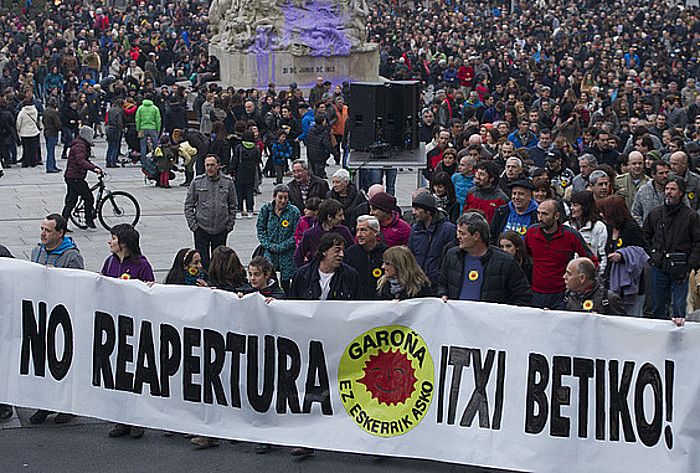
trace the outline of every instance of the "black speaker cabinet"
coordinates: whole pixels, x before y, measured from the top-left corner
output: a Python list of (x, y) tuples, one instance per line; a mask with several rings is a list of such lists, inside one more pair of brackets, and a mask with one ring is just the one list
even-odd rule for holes
[(395, 81), (384, 83), (351, 83), (349, 91), (349, 141), (351, 150), (368, 151), (379, 143), (388, 144), (391, 148), (404, 150), (418, 148), (419, 85), (418, 81)]

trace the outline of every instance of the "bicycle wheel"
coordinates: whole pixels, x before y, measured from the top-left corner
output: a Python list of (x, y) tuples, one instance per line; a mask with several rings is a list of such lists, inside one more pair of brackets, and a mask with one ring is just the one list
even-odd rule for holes
[(136, 226), (140, 217), (140, 207), (135, 197), (128, 193), (123, 191), (115, 191), (107, 194), (101, 201), (98, 208), (98, 218), (103, 227), (109, 231), (114, 225), (126, 223)]
[(85, 216), (85, 201), (79, 196), (76, 204), (69, 216), (70, 220), (77, 228), (82, 229), (88, 229)]

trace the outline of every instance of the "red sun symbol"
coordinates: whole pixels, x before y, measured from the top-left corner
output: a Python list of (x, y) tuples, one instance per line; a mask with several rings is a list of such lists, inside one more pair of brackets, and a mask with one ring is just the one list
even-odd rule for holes
[(364, 370), (364, 377), (358, 381), (366, 386), (372, 397), (377, 399), (380, 404), (393, 405), (406, 402), (415, 390), (414, 386), (417, 381), (415, 371), (406, 355), (397, 350), (389, 350), (385, 352), (380, 350), (376, 355), (372, 355), (366, 363)]

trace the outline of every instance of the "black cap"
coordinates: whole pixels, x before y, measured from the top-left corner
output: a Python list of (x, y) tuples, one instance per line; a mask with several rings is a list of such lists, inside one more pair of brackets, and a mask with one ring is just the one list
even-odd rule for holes
[(531, 182), (525, 179), (519, 179), (508, 184), (508, 188), (512, 190), (515, 187), (521, 187), (530, 190), (531, 192), (535, 189)]

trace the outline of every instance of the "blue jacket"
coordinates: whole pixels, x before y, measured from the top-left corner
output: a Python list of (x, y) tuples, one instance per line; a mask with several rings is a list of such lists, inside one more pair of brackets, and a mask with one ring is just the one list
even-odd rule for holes
[(533, 132), (528, 131), (528, 136), (526, 142), (523, 142), (520, 138), (518, 134), (518, 130), (517, 130), (508, 135), (508, 140), (515, 144), (516, 149), (521, 148), (525, 148), (529, 149), (535, 147), (539, 141)]
[(271, 156), (273, 164), (282, 165), (289, 159), (292, 157), (293, 152), (291, 144), (285, 140), (282, 144), (278, 141), (275, 141), (272, 145), (272, 152)]
[(423, 222), (419, 221), (412, 225), (411, 232), (409, 238), (408, 247), (415, 256), (417, 263), (426, 274), (434, 287), (437, 287), (440, 269), (444, 252), (445, 246), (456, 239), (456, 226), (448, 220), (442, 212), (436, 213), (430, 226), (426, 228)]
[(455, 189), (456, 198), (460, 205), (460, 209), (464, 207), (468, 192), (474, 185), (474, 175), (465, 176), (460, 173), (454, 173), (451, 178)]
[(314, 123), (315, 117), (314, 111), (310, 109), (303, 116), (301, 120), (302, 128), (302, 132), (300, 136), (299, 134), (298, 140), (303, 141), (307, 134), (310, 129)]

